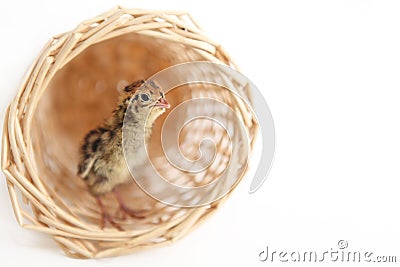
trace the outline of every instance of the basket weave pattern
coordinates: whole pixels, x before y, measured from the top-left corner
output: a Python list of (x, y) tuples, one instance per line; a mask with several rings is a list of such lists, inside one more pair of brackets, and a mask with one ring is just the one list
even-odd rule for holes
[[(122, 86), (124, 82), (147, 77), (165, 68), (179, 63), (202, 60), (225, 64), (237, 68), (230, 58), (218, 44), (208, 38), (187, 13), (183, 12), (130, 9), (117, 7), (99, 16), (81, 23), (73, 31), (52, 37), (28, 72), (17, 95), (8, 108), (3, 130), (1, 165), (6, 177), (9, 194), (17, 221), (22, 227), (50, 234), (68, 256), (82, 258), (96, 258), (114, 256), (129, 253), (139, 249), (168, 244), (180, 238), (206, 219), (225, 201), (229, 194), (209, 205), (189, 209), (169, 207), (150, 198), (133, 185), (127, 186), (124, 197), (137, 206), (149, 210), (145, 220), (130, 219), (121, 223), (127, 231), (121, 232), (112, 228), (100, 229), (98, 223), (100, 216), (94, 199), (76, 174), (79, 144), (86, 132), (96, 126), (109, 115), (116, 102), (118, 91), (114, 89)], [(233, 98), (217, 88), (198, 87), (194, 86), (184, 94), (172, 91), (168, 98), (172, 105), (196, 95), (205, 95), (221, 99), (238, 110), (242, 115), (251, 143), (253, 143), (257, 128), (254, 118), (249, 117), (250, 111)], [(198, 181), (180, 176), (181, 182), (186, 185), (200, 185), (209, 182), (219, 175), (216, 167), (208, 172)], [(217, 137), (219, 132), (205, 123), (197, 125), (199, 134), (210, 132)], [(111, 197), (104, 202), (112, 210), (116, 204)], [(217, 150), (222, 152), (226, 150), (222, 137)], [(159, 145), (155, 140), (151, 145), (157, 155)], [(250, 92), (242, 88), (243, 95), (250, 99)], [(247, 164), (243, 163), (242, 170), (246, 170)], [(166, 166), (164, 172), (168, 174), (169, 170)], [(167, 166), (160, 159), (160, 165)], [(238, 162), (245, 161), (239, 157)]]

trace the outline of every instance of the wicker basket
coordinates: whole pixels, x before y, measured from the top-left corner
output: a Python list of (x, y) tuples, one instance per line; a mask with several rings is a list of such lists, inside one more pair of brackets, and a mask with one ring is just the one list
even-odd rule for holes
[[(110, 227), (103, 230), (99, 227), (100, 213), (93, 198), (77, 174), (78, 150), (84, 135), (109, 116), (117, 101), (118, 89), (129, 81), (146, 78), (163, 69), (179, 63), (195, 61), (208, 61), (220, 63), (236, 68), (233, 62), (219, 45), (205, 36), (203, 32), (186, 12), (155, 11), (117, 7), (107, 12), (82, 23), (73, 31), (55, 36), (45, 47), (29, 71), (17, 95), (8, 108), (3, 131), (2, 148), (2, 169), (5, 174), (10, 197), (17, 221), (22, 227), (49, 234), (58, 243), (68, 256), (82, 258), (96, 258), (120, 255), (144, 248), (168, 244), (182, 237), (212, 214), (229, 195), (231, 191), (211, 204), (195, 208), (182, 208), (165, 205), (146, 195), (134, 183), (124, 187), (123, 197), (138, 208), (148, 210), (145, 220), (131, 219), (120, 222), (126, 230), (122, 232)], [(243, 121), (252, 145), (258, 127), (249, 109), (239, 103), (237, 98), (217, 87), (192, 85), (186, 90), (173, 90), (166, 96), (173, 106), (194, 96), (209, 96), (225, 102), (243, 116)], [(185, 185), (201, 185), (212, 181), (219, 175), (221, 164), (212, 165), (199, 179), (177, 173), (160, 158), (160, 146), (157, 140), (151, 140), (152, 157), (158, 162), (166, 176)], [(218, 130), (202, 121), (181, 135), (182, 140), (187, 141), (188, 137), (207, 135), (219, 136)], [(237, 175), (239, 182), (247, 167), (246, 155), (235, 155), (239, 164)], [(217, 148), (217, 153), (226, 157), (227, 146), (226, 138), (221, 135)], [(111, 209), (117, 205), (112, 197), (106, 197), (104, 201), (106, 206)], [(192, 142), (182, 142), (182, 151), (193, 152)], [(245, 97), (250, 98), (250, 92), (245, 88), (239, 88)], [(157, 123), (155, 131), (161, 126), (164, 116)]]

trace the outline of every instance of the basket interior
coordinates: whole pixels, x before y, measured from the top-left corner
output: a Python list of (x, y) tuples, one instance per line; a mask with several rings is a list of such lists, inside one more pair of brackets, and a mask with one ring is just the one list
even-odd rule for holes
[[(116, 104), (120, 89), (129, 83), (139, 79), (145, 79), (165, 68), (180, 63), (204, 60), (193, 48), (177, 43), (138, 34), (130, 33), (95, 44), (86, 49), (57, 72), (40, 99), (33, 119), (32, 128), (33, 151), (38, 170), (49, 194), (55, 202), (67, 212), (95, 229), (99, 226), (100, 214), (94, 198), (89, 194), (84, 182), (76, 175), (80, 147), (85, 134), (90, 130), (95, 128), (110, 115)], [(183, 130), (179, 141), (182, 146), (182, 153), (189, 158), (196, 158), (198, 154), (198, 145), (203, 135), (211, 135), (218, 142), (219, 160), (204, 173), (196, 177), (179, 174), (161, 157), (162, 153), (159, 137), (156, 133), (150, 143), (149, 152), (162, 172), (172, 180), (183, 185), (200, 185), (208, 183), (217, 178), (229, 158), (229, 141), (222, 131), (205, 120)], [(191, 209), (171, 207), (163, 204), (146, 195), (134, 182), (122, 187), (123, 197), (131, 208), (142, 210), (148, 210), (146, 219), (135, 219), (121, 220), (120, 224), (126, 229), (147, 229), (155, 226), (159, 227), (180, 216), (185, 216)], [(177, 88), (166, 95), (172, 107), (196, 95), (200, 95), (229, 100), (230, 96), (223, 93), (223, 89), (209, 85), (192, 85), (185, 88)], [(104, 198), (105, 205), (111, 210), (116, 209), (117, 204), (113, 196), (109, 195)], [(168, 113), (157, 120), (154, 131), (158, 132)], [(243, 171), (247, 167), (242, 165)], [(181, 116), (186, 117), (187, 112)]]

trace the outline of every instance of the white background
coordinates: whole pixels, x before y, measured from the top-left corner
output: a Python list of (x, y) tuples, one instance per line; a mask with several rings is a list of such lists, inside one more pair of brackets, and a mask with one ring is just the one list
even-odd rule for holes
[[(177, 9), (189, 11), (210, 36), (222, 44), (238, 63), (242, 70), (262, 91), (274, 116), (277, 140), (275, 161), (266, 183), (253, 195), (247, 194), (252, 176), (247, 176), (224, 206), (204, 224), (182, 240), (168, 246), (116, 258), (83, 261), (67, 258), (48, 236), (20, 228), (15, 221), (3, 178), (0, 184), (0, 265), (23, 264), (30, 266), (183, 266), (266, 266), (272, 264), (258, 261), (258, 253), (268, 245), (271, 250), (306, 251), (323, 251), (337, 248), (338, 239), (348, 240), (350, 251), (371, 251), (378, 255), (396, 255), (400, 262), (399, 241), (400, 234), (399, 197), (400, 128), (399, 123), (400, 103), (400, 1), (365, 0), (327, 1), (314, 0), (247, 1), (241, 3), (234, 1), (124, 1), (120, 0), (122, 6), (161, 9)], [(3, 119), (5, 108), (15, 94), (25, 71), (50, 36), (73, 29), (80, 21), (94, 16), (114, 6), (118, 2), (106, 1), (78, 1), (13, 1), (0, 2), (0, 112)]]

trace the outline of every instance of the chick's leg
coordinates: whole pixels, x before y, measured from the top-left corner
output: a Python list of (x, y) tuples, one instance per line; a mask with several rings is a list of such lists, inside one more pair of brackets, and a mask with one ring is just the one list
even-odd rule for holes
[(106, 223), (108, 222), (114, 227), (120, 231), (123, 231), (122, 227), (117, 223), (115, 222), (113, 217), (108, 213), (104, 205), (101, 200), (100, 196), (97, 196), (96, 199), (98, 205), (101, 211), (102, 218), (101, 219), (100, 225), (101, 229), (104, 229)]
[(142, 219), (146, 217), (141, 214), (141, 211), (132, 210), (132, 209), (126, 206), (119, 192), (118, 188), (114, 188), (113, 192), (119, 204), (119, 208), (122, 213), (123, 217), (123, 219), (126, 219), (126, 215), (128, 215), (133, 218)]

